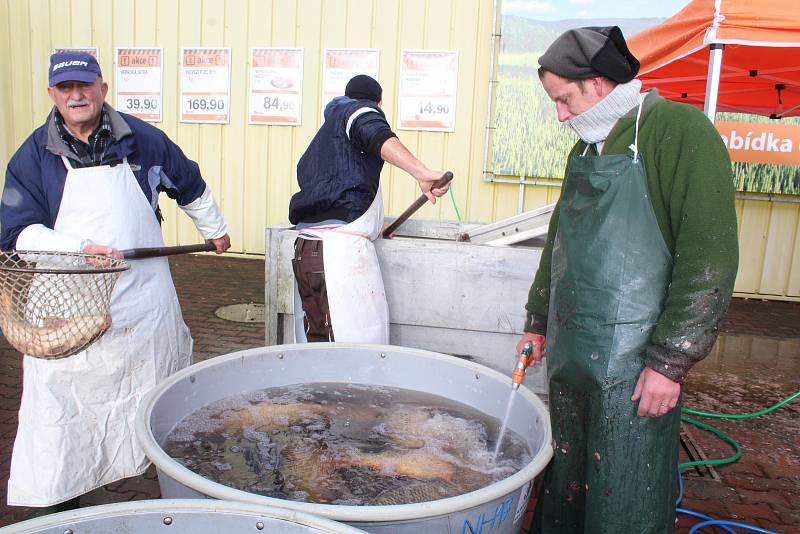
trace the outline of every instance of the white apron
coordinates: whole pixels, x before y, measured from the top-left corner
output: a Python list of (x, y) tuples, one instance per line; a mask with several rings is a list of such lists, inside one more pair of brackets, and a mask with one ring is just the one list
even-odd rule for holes
[[(134, 417), (141, 397), (165, 377), (191, 363), (192, 340), (182, 318), (166, 257), (130, 261), (131, 268), (120, 276), (111, 299), (112, 325), (102, 337), (84, 351), (65, 359), (47, 360), (23, 356), (23, 391), (8, 485), (8, 505), (41, 507), (57, 504), (118, 480), (143, 473), (150, 464), (134, 435)], [(160, 227), (126, 160), (117, 165), (73, 169), (66, 158), (62, 158), (68, 170), (61, 204), (53, 230), (87, 238), (95, 243), (120, 249), (164, 246)]]
[[(389, 344), (389, 329), (388, 306), (379, 263), (373, 241), (379, 237), (384, 221), (382, 191), (379, 185), (375, 198), (367, 211), (353, 222), (322, 233), (324, 270), (332, 329), (336, 342)], [(300, 298), (295, 282), (295, 338), (297, 342), (306, 342)]]

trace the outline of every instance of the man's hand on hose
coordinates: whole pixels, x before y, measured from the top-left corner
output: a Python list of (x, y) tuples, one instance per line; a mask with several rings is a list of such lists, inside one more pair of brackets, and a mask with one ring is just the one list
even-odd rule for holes
[(441, 188), (431, 189), (432, 185), (444, 175), (444, 172), (436, 171), (432, 171), (427, 168), (418, 172), (414, 175), (417, 180), (422, 191), (432, 204), (436, 204), (436, 198), (444, 195), (449, 189), (449, 183)]
[(541, 362), (544, 355), (545, 342), (546, 342), (544, 335), (527, 332), (525, 332), (516, 347), (516, 353), (521, 355), (526, 343), (530, 343), (532, 347), (532, 351), (528, 360), (530, 365), (536, 365)]
[(661, 417), (677, 406), (681, 388), (680, 384), (673, 381), (649, 367), (645, 367), (640, 375), (631, 400), (639, 402), (637, 415), (644, 417)]
[(219, 238), (206, 240), (207, 244), (208, 243), (214, 244), (216, 248), (215, 253), (217, 254), (221, 254), (228, 250), (231, 247), (229, 235), (225, 233), (225, 235)]

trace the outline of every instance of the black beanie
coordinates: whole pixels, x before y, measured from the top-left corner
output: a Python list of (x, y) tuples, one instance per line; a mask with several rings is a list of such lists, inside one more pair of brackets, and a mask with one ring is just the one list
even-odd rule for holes
[(580, 80), (598, 76), (605, 76), (619, 83), (625, 83), (631, 81), (639, 71), (640, 63), (628, 48), (620, 28), (616, 26), (608, 27), (587, 27), (568, 30), (559, 36), (538, 60), (539, 64), (546, 70), (568, 79)]
[(348, 81), (345, 90), (345, 96), (354, 99), (360, 99), (369, 100), (376, 103), (381, 101), (382, 97), (382, 89), (379, 83), (370, 76), (361, 74), (355, 76)]

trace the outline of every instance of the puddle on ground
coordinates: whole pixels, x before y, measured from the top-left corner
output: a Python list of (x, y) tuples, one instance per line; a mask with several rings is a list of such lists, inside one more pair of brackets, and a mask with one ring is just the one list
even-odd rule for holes
[[(754, 413), (775, 405), (800, 390), (800, 338), (777, 338), (723, 333), (711, 353), (691, 370), (683, 388), (683, 407), (711, 413), (738, 414)], [(721, 430), (741, 443), (744, 454), (769, 455), (768, 461), (777, 465), (800, 465), (800, 398), (767, 414), (752, 419), (731, 420), (692, 416)], [(705, 452), (712, 458), (731, 456), (731, 449), (729, 445), (697, 429), (693, 435), (701, 437)]]

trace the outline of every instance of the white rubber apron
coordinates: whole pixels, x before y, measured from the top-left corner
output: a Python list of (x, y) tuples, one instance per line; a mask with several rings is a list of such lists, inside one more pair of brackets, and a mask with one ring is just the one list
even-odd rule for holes
[[(81, 495), (106, 484), (144, 472), (149, 463), (134, 434), (134, 417), (141, 397), (165, 377), (191, 363), (192, 340), (182, 318), (166, 257), (130, 261), (131, 269), (122, 274), (113, 292), (111, 306), (113, 324), (101, 338), (83, 352), (57, 361), (23, 356), (23, 392), (8, 484), (8, 504), (20, 506), (50, 506)], [(126, 160), (120, 165), (72, 169), (67, 158), (63, 158), (68, 171), (63, 196), (54, 230), (87, 238), (96, 243), (121, 249), (164, 246), (160, 227)]]
[[(335, 342), (389, 344), (389, 329), (388, 306), (379, 263), (373, 242), (380, 236), (384, 220), (382, 192), (380, 186), (368, 211), (351, 223), (326, 231), (322, 234), (325, 277), (331, 321)], [(297, 342), (306, 342), (303, 324), (302, 307), (295, 283), (295, 333)]]

